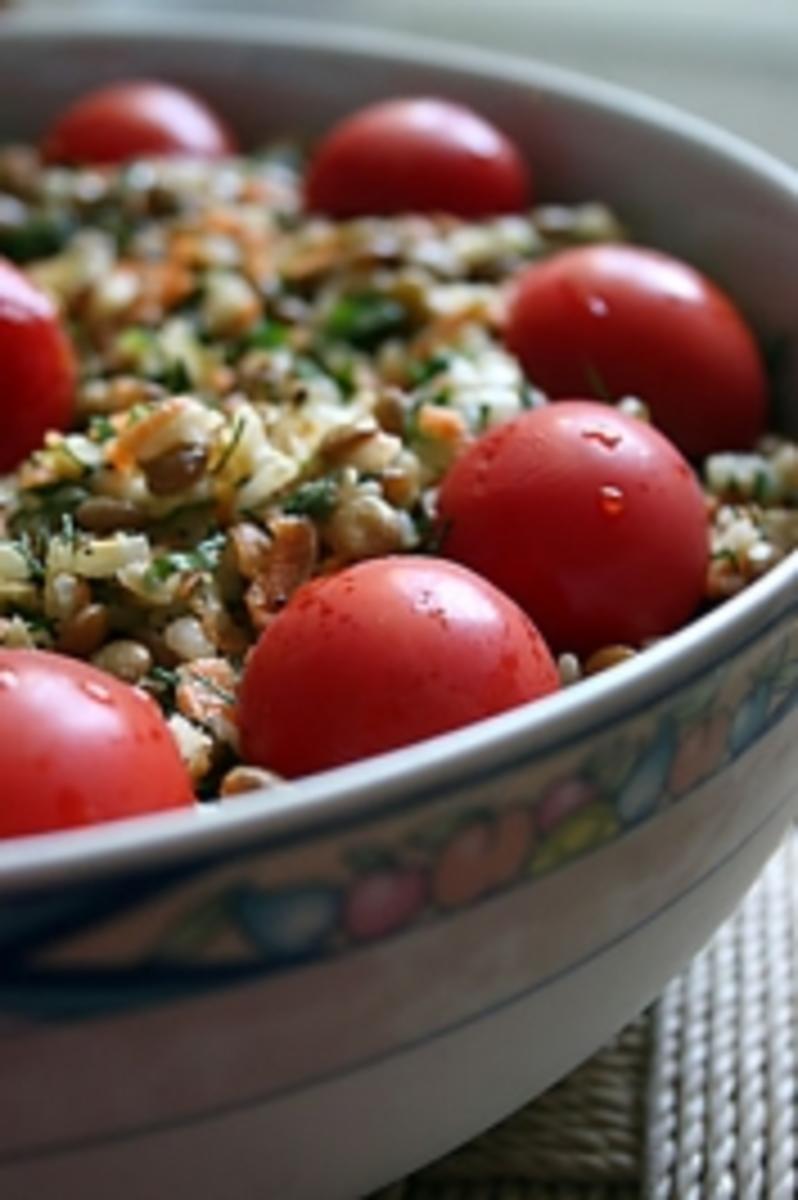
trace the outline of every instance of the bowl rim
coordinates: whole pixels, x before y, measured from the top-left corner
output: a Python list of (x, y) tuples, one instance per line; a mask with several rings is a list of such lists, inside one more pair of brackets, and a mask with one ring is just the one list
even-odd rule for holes
[[(0, 893), (16, 893), (141, 869), (251, 852), (261, 846), (284, 847), (408, 809), (430, 797), (455, 793), (464, 783), (495, 774), (520, 762), (548, 755), (659, 700), (758, 638), (798, 606), (798, 553), (794, 553), (761, 580), (711, 612), (691, 622), (615, 672), (598, 675), (552, 697), (402, 749), (237, 798), (233, 803), (152, 815), (0, 842)], [(547, 63), (439, 40), (417, 38), (350, 25), (242, 14), (233, 16), (83, 13), (69, 16), (41, 12), (0, 16), (0, 36), (27, 44), (53, 39), (84, 43), (102, 39), (146, 43), (153, 39), (246, 45), (260, 44), (375, 61), (408, 62), (542, 90), (556, 101), (584, 104), (631, 124), (654, 129), (742, 171), (798, 209), (798, 171), (735, 135), (645, 94)]]

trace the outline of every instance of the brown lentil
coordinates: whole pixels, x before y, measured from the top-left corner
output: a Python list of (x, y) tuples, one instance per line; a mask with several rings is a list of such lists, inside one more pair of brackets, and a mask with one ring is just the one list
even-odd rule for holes
[(103, 644), (109, 632), (109, 615), (106, 606), (98, 603), (91, 603), (63, 622), (59, 628), (56, 644), (56, 649), (62, 653), (73, 655), (82, 658), (87, 658), (96, 652)]
[(180, 445), (163, 453), (155, 458), (141, 464), (150, 490), (156, 496), (167, 496), (184, 490), (189, 487), (203, 476), (207, 467), (208, 453), (206, 446), (196, 445)]
[(106, 496), (92, 496), (81, 502), (75, 512), (75, 521), (84, 529), (97, 534), (107, 534), (122, 530), (133, 530), (142, 528), (145, 523), (142, 513), (133, 502)]
[(103, 670), (128, 683), (137, 684), (149, 673), (153, 665), (152, 653), (143, 643), (129, 639), (120, 639), (108, 643), (91, 657), (93, 664)]

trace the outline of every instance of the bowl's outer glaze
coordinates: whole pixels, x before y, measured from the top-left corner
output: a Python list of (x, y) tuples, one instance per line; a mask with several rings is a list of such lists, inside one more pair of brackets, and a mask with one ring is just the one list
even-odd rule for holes
[[(442, 760), (396, 756), (399, 774), (372, 803), (341, 808), (317, 824), (292, 819), (224, 837), (224, 818), (197, 840), (151, 838), (132, 854), (75, 856), (66, 872), (56, 850), (31, 851), (22, 872), (0, 862), (0, 890), (10, 881), (0, 914), (0, 1188), (5, 1197), (34, 1193), (143, 1195), (154, 1171), (161, 1187), (190, 1187), (194, 1196), (349, 1196), (412, 1167), (496, 1119), (578, 1061), (646, 1002), (723, 917), (777, 840), (795, 807), (798, 592), (794, 563), (773, 577), (766, 605), (742, 607), (720, 634), (686, 641), (678, 664), (653, 650), (654, 671), (629, 671), (629, 689), (597, 684), (577, 717), (551, 727), (556, 737), (524, 736), (523, 716), (502, 724), (513, 736), (487, 743), (485, 757), (464, 754), (470, 735), (440, 741)], [(372, 96), (409, 92), (446, 92), (493, 116), (528, 148), (543, 199), (606, 199), (641, 236), (702, 263), (736, 293), (765, 337), (793, 333), (798, 301), (798, 184), (788, 172), (693, 123), (547, 70), (452, 55), (442, 67), (439, 51), (383, 52), (348, 34), (329, 39), (248, 23), (238, 31), (214, 27), (173, 36), (69, 34), (17, 35), (0, 25), (0, 138), (35, 133), (66, 97), (99, 80), (147, 73), (185, 82), (211, 98), (248, 136), (294, 128), (312, 131)]]

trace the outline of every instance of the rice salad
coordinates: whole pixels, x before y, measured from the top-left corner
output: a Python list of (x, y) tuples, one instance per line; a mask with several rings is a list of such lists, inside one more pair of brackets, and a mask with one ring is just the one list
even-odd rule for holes
[[(271, 782), (270, 771), (240, 762), (235, 702), (246, 653), (302, 583), (367, 558), (436, 551), (436, 494), (448, 467), (473, 438), (545, 402), (500, 339), (509, 279), (522, 265), (571, 246), (625, 240), (625, 231), (602, 204), (536, 207), (522, 213), (478, 220), (422, 215), (330, 220), (303, 211), (301, 149), (280, 143), (252, 156), (213, 160), (143, 159), (113, 167), (51, 166), (30, 148), (13, 146), (0, 151), (0, 254), (11, 259), (56, 303), (79, 355), (80, 375), (73, 428), (47, 434), (45, 443), (0, 482), (0, 646), (48, 649), (79, 658), (151, 693), (163, 710), (199, 797), (226, 796)], [(798, 546), (798, 444), (770, 433), (750, 452), (713, 454), (701, 466), (711, 524), (711, 555), (705, 590), (706, 606), (731, 597)], [(567, 684), (639, 653), (641, 645), (609, 645), (586, 657), (565, 652), (558, 661)], [(644, 422), (650, 418), (644, 400), (630, 395), (611, 400)]]

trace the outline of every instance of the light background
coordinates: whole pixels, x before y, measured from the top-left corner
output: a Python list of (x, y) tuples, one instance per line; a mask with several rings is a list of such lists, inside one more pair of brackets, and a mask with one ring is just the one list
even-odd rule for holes
[(257, 12), (356, 23), (464, 41), (557, 62), (648, 91), (723, 124), (798, 165), (798, 0), (668, 0), (656, 5), (647, 0), (136, 0), (48, 0), (16, 0), (16, 7), (74, 12), (89, 10), (119, 11), (142, 10)]

